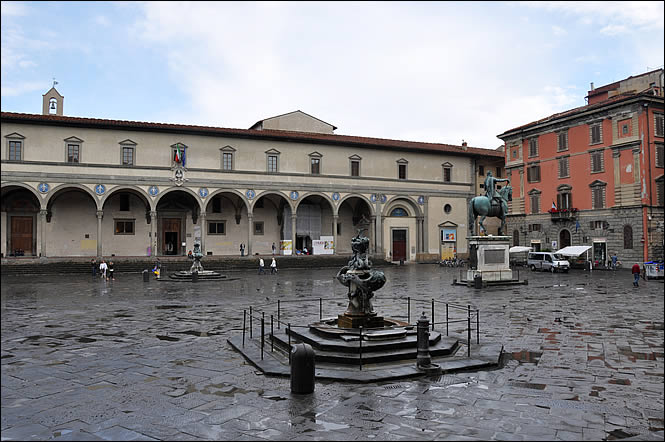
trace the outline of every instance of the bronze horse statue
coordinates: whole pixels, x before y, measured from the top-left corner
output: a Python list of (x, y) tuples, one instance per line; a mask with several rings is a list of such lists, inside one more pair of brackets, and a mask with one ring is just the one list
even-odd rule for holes
[(486, 217), (496, 217), (501, 219), (501, 225), (498, 230), (498, 235), (503, 235), (503, 230), (505, 227), (505, 218), (508, 211), (508, 201), (512, 201), (512, 187), (509, 184), (498, 191), (499, 198), (490, 201), (487, 196), (477, 196), (471, 199), (469, 203), (469, 218), (472, 218), (470, 227), (471, 235), (475, 235), (475, 222), (478, 216), (482, 216), (479, 222), (480, 231), (484, 234), (486, 230), (483, 223)]

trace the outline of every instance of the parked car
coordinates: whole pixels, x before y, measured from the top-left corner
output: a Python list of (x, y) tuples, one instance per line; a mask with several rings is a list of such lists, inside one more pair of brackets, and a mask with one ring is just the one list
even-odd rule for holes
[(533, 272), (537, 270), (554, 272), (558, 271), (569, 272), (570, 264), (563, 256), (550, 252), (531, 252), (528, 254), (527, 265)]

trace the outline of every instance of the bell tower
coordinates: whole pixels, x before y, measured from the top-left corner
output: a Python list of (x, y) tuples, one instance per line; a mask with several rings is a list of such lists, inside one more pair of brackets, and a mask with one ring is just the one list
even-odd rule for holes
[(54, 115), (63, 116), (63, 104), (64, 98), (55, 88), (56, 81), (54, 79), (54, 85), (47, 93), (43, 95), (43, 100), (42, 115)]

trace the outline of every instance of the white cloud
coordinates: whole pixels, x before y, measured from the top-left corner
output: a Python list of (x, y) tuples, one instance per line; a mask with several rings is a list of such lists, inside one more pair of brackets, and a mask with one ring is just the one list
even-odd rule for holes
[(567, 32), (565, 29), (558, 26), (552, 26), (552, 28), (554, 35), (558, 36), (562, 36), (567, 34)]
[(620, 25), (608, 25), (604, 27), (598, 31), (602, 34), (612, 36), (622, 34), (624, 34), (628, 32), (628, 28), (626, 26)]
[(2, 97), (18, 96), (27, 93), (38, 91), (44, 91), (48, 89), (48, 84), (43, 82), (22, 82), (11, 84), (7, 84), (4, 81), (0, 87), (1, 92), (0, 93)]
[(12, 16), (22, 16), (27, 14), (27, 7), (23, 3), (14, 1), (2, 1), (0, 4), (0, 12), (2, 17), (4, 18)]

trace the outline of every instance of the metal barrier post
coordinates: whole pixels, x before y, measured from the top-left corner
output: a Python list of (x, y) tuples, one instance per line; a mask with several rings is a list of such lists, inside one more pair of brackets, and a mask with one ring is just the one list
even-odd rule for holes
[(435, 314), (434, 300), (432, 297), (431, 302), (431, 308), (432, 326), (432, 331), (434, 331), (434, 326), (435, 318), (434, 314)]
[(261, 325), (261, 360), (263, 360), (264, 346), (265, 339), (264, 338), (264, 330), (265, 314), (266, 313), (262, 312)]
[(289, 348), (289, 366), (291, 363), (291, 349), (292, 351), (291, 342), (291, 336), (290, 332), (291, 330), (291, 326), (289, 322), (287, 325), (288, 342)]
[(249, 329), (250, 339), (253, 338), (253, 334), (252, 327), (253, 326), (252, 319), (252, 306), (250, 306), (249, 317)]
[(476, 312), (476, 316), (477, 334), (477, 344), (479, 344), (479, 309), (477, 309)]
[(410, 297), (408, 297), (407, 300), (407, 313), (408, 311), (407, 323), (411, 324), (410, 323)]
[(277, 303), (278, 308), (277, 309), (277, 319), (278, 329), (280, 329), (280, 300), (278, 300)]
[(246, 313), (247, 313), (246, 309), (244, 310), (243, 311), (243, 323), (242, 344), (244, 348), (245, 340), (246, 322)]
[(468, 313), (467, 317), (468, 321), (468, 334), (467, 339), (468, 353), (468, 357), (470, 357), (470, 352), (471, 332), (471, 320), (470, 311), (471, 313), (470, 305), (466, 306), (468, 307), (467, 311)]
[(320, 296), (319, 301), (319, 306), (320, 308), (319, 307), (320, 313), (320, 320), (322, 320), (322, 299)]
[(446, 336), (450, 335), (449, 334), (449, 305), (450, 304), (446, 303)]
[(359, 359), (360, 371), (362, 371), (362, 331), (363, 327), (361, 326), (359, 326)]
[(271, 352), (273, 352), (274, 348), (274, 333), (273, 320), (273, 316), (271, 313), (270, 317), (270, 321), (271, 329), (270, 333), (271, 341)]

